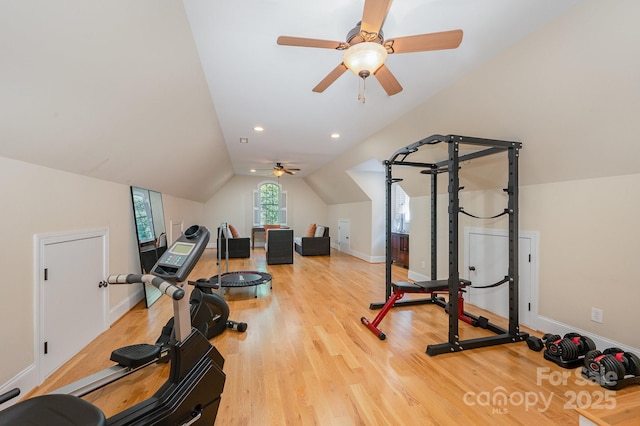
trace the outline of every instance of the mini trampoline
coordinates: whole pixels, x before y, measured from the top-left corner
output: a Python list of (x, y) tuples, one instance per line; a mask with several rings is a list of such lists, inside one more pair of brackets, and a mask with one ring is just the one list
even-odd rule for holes
[[(212, 289), (249, 287), (254, 286), (255, 290), (255, 297), (257, 297), (257, 286), (262, 284), (271, 283), (272, 276), (266, 272), (254, 271), (228, 271), (229, 257), (229, 251), (228, 246), (229, 238), (226, 238), (226, 254), (225, 258), (226, 272), (222, 272), (221, 264), (222, 262), (220, 249), (218, 252), (218, 274), (213, 276), (208, 280), (206, 285), (199, 283), (202, 287)], [(222, 233), (228, 231), (229, 223), (222, 221), (219, 228), (218, 241), (221, 241)]]
[(221, 288), (233, 288), (254, 286), (256, 290), (255, 298), (257, 296), (257, 286), (263, 284), (271, 283), (272, 277), (270, 274), (264, 272), (254, 271), (234, 271), (232, 272), (226, 272), (219, 275), (214, 275), (209, 279), (210, 285), (217, 287), (219, 282)]

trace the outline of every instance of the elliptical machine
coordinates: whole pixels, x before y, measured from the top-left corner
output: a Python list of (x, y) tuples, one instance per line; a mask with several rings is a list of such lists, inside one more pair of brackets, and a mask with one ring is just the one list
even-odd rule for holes
[[(209, 240), (210, 234), (206, 227), (195, 225), (188, 228), (184, 233), (160, 258), (149, 274), (110, 275), (107, 280), (111, 284), (151, 283), (173, 300), (175, 338), (167, 342), (170, 371), (167, 381), (149, 398), (107, 419), (99, 408), (81, 399), (77, 396), (86, 394), (116, 380), (158, 359), (160, 355), (160, 345), (133, 345), (138, 349), (123, 353), (117, 365), (47, 395), (35, 397), (19, 403), (0, 412), (0, 426), (21, 424), (38, 425), (100, 426), (157, 425), (211, 425), (215, 422), (226, 377), (223, 371), (224, 358), (200, 331), (192, 327), (189, 299), (185, 297), (184, 282), (202, 254)], [(16, 397), (19, 392), (9, 391), (9, 397)], [(73, 392), (66, 392), (70, 388), (79, 389)]]

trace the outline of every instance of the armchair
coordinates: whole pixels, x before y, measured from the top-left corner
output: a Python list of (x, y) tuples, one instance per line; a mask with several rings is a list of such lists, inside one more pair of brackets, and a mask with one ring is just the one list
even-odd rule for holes
[(221, 258), (226, 258), (227, 242), (228, 241), (229, 258), (250, 258), (250, 237), (235, 237), (232, 231), (236, 229), (230, 224), (228, 229), (232, 232), (228, 239), (226, 234), (227, 230), (226, 227), (222, 229), (218, 228), (217, 248)]
[(314, 231), (313, 236), (297, 237), (294, 239), (296, 252), (303, 256), (326, 255), (330, 255), (330, 244), (329, 227), (321, 226), (316, 226)]

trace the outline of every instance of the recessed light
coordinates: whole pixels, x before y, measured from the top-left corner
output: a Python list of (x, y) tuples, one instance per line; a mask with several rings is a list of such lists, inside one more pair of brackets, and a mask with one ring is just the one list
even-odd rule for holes
[(256, 171), (256, 169), (250, 169), (251, 174), (252, 173), (255, 173)]
[(248, 144), (248, 138), (244, 137), (241, 137), (240, 139), (240, 143)]
[(264, 128), (260, 126), (255, 126), (253, 129), (254, 131), (259, 132), (263, 132), (264, 130)]
[(337, 139), (340, 138), (340, 134), (336, 133), (333, 133), (329, 136), (333, 139)]

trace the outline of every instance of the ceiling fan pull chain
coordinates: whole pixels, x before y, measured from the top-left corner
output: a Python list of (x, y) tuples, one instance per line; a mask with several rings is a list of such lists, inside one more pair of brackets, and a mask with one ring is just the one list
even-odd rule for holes
[(365, 95), (366, 89), (366, 79), (362, 79), (363, 81), (362, 99), (362, 102), (363, 104), (366, 103), (366, 99)]
[[(358, 95), (357, 99), (363, 103), (367, 102), (366, 101), (365, 95), (366, 85), (366, 79), (359, 78), (358, 81)], [(362, 79), (362, 91), (360, 83)]]

